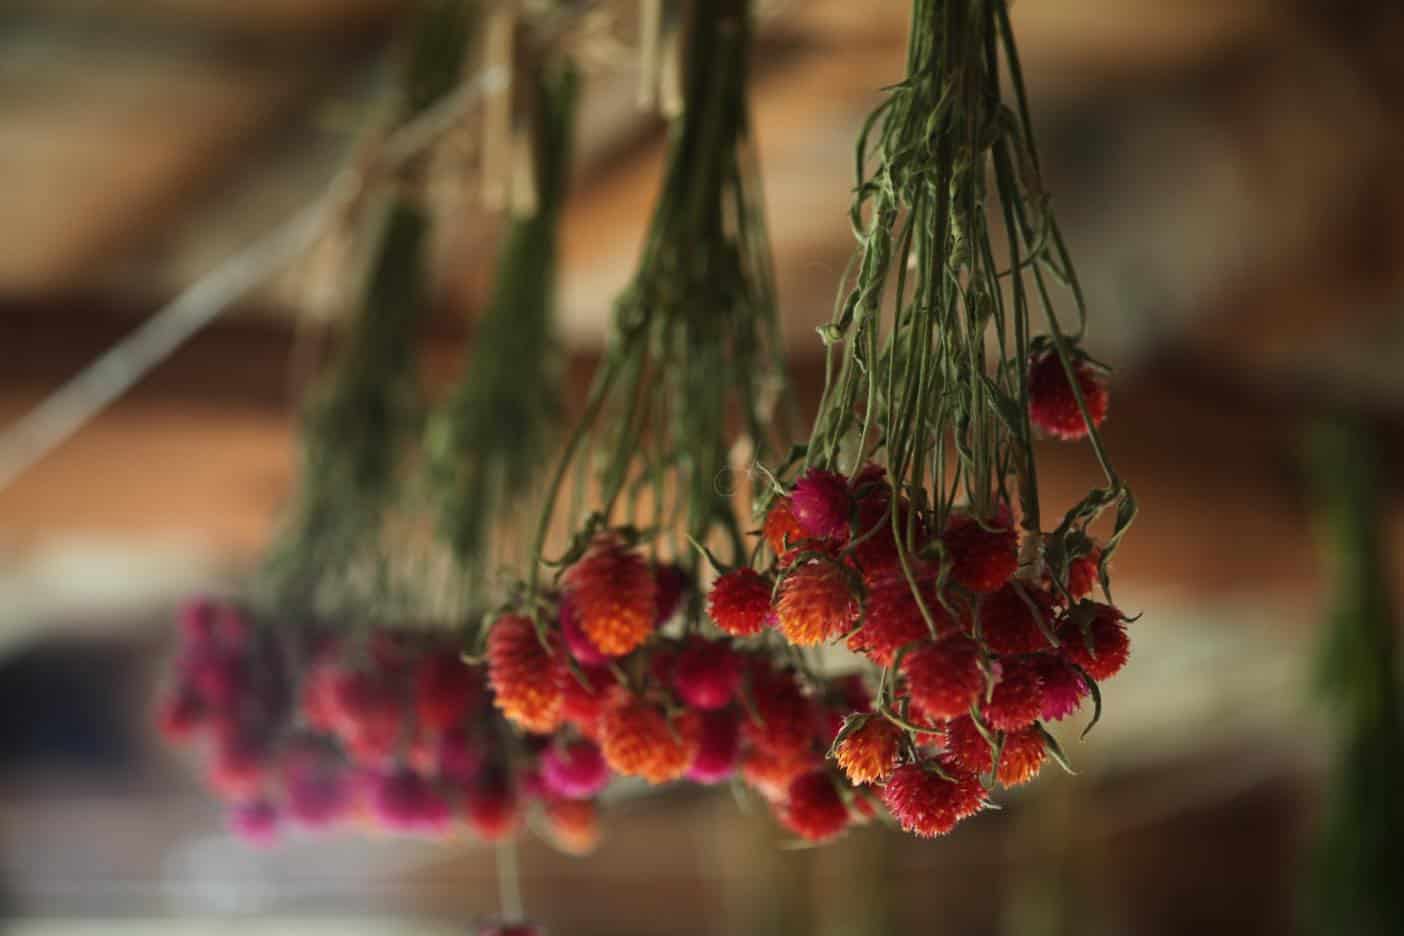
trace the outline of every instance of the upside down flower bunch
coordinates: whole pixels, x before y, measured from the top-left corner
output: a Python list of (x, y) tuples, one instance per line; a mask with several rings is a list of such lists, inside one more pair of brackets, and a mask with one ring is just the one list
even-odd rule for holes
[(597, 795), (610, 779), (598, 747), (578, 733), (565, 731), (517, 738), (494, 715), (492, 690), (482, 668), (465, 665), (457, 635), (379, 629), (357, 640), (329, 629), (299, 629), (294, 635), (262, 624), (236, 605), (197, 600), (180, 612), (181, 643), (172, 684), (158, 706), (158, 726), (169, 742), (195, 750), (211, 790), (229, 804), (230, 829), (255, 844), (270, 844), (288, 829), (305, 834), (346, 827), (436, 839), (467, 836), (493, 842), (515, 834), (530, 816), (559, 849), (573, 853), (590, 852), (598, 838)]

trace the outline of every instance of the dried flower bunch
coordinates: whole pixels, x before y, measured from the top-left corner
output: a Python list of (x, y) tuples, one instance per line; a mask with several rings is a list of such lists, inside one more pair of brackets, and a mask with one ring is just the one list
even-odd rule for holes
[[(321, 624), (274, 631), (230, 610), (199, 606), (186, 614), (185, 643), (162, 724), (173, 739), (208, 734), (211, 782), (235, 803), (235, 826), (259, 838), (284, 818), (315, 827), (302, 803), (397, 830), (447, 835), (459, 816), (484, 839), (509, 835), (527, 808), (564, 849), (586, 851), (598, 835), (595, 798), (616, 775), (652, 784), (735, 782), (757, 793), (784, 827), (808, 842), (830, 840), (855, 823), (887, 820), (918, 836), (940, 836), (1064, 754), (1044, 725), (1101, 707), (1099, 686), (1129, 658), (1128, 618), (1111, 602), (1109, 564), (1135, 515), (1135, 502), (1106, 455), (1099, 429), (1109, 410), (1104, 370), (1081, 350), (1086, 318), (1075, 272), (1043, 189), (1005, 0), (915, 0), (907, 72), (864, 126), (852, 220), (859, 246), (832, 322), (823, 328), (828, 375), (810, 438), (770, 471), (752, 506), (759, 530), (747, 534), (739, 494), (727, 483), (736, 451), (773, 464), (784, 436), (774, 409), (779, 375), (770, 267), (751, 158), (746, 89), (752, 10), (745, 0), (690, 4), (683, 28), (683, 110), (672, 128), (667, 167), (637, 273), (616, 306), (608, 350), (543, 493), (526, 568), (494, 600), (482, 623), (424, 632), (388, 625), (356, 638)], [(512, 223), (483, 340), (451, 402), (431, 419), (426, 448), (434, 528), (465, 565), (481, 555), (488, 501), (522, 496), (528, 485), (505, 486), (514, 466), (539, 462), (551, 401), (544, 376), (521, 394), (502, 361), (546, 354), (555, 231), (569, 132), (574, 73), (544, 65), (538, 74), (540, 215)], [(1045, 526), (1035, 458), (1037, 438), (1091, 445), (1106, 481)], [(533, 426), (527, 447), (499, 446), (505, 413)], [(313, 432), (309, 442), (339, 468), (348, 450)], [(1063, 328), (1054, 297), (1072, 300), (1078, 327)], [(377, 394), (400, 378), (380, 369)]]

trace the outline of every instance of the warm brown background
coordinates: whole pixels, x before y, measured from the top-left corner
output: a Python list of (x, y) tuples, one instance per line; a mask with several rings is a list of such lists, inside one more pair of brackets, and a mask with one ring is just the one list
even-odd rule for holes
[[(1303, 675), (1322, 597), (1298, 455), (1302, 427), (1335, 404), (1368, 410), (1383, 429), (1392, 488), (1387, 523), (1404, 569), (1398, 481), (1404, 407), (1404, 15), (1395, 3), (1268, 0), (1018, 0), (1013, 11), (1038, 118), (1047, 178), (1092, 300), (1092, 351), (1118, 368), (1108, 442), (1144, 509), (1118, 567), (1119, 598), (1142, 611), (1136, 664), (1108, 694), (1108, 723), (1073, 752), (1085, 774), (1072, 782), (1050, 775), (1010, 810), (933, 845), (864, 833), (827, 852), (774, 853), (764, 818), (741, 819), (727, 796), (632, 802), (619, 808), (600, 856), (584, 864), (527, 849), (528, 898), (563, 933), (909, 932), (1099, 933), (1280, 932), (1288, 915), (1323, 749), (1306, 716)], [(61, 674), (113, 713), (95, 733), (115, 742), (101, 769), (47, 760), (0, 773), (0, 913), (114, 915), (410, 913), (457, 921), (493, 906), (489, 855), (386, 843), (330, 850), (307, 843), (273, 857), (247, 857), (219, 837), (215, 815), (177, 766), (155, 758), (137, 726), (170, 601), (196, 584), (237, 574), (265, 543), (293, 471), (295, 312), (306, 304), (307, 275), (284, 276), (192, 342), (115, 407), (0, 494), (0, 651), (13, 671)], [(10, 0), (0, 11), (0, 420), (3, 427), (185, 285), (312, 199), (339, 164), (401, 4), (387, 0)], [(802, 394), (817, 389), (814, 326), (825, 319), (850, 245), (846, 216), (854, 133), (881, 86), (900, 77), (907, 5), (898, 0), (778, 2), (760, 37), (755, 108), (787, 340)], [(659, 172), (660, 126), (632, 109), (634, 77), (625, 63), (591, 77), (579, 173), (565, 233), (562, 331), (586, 373), (616, 290), (628, 277)], [(440, 323), (429, 355), (447, 371), (484, 287), (497, 219), (467, 203), (440, 253)], [(1095, 476), (1086, 453), (1047, 446), (1049, 497), (1067, 500)]]

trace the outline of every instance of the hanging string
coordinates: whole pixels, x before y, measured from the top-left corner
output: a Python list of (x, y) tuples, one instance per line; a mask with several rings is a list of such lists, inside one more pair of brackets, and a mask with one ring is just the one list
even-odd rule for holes
[(0, 491), (59, 447), (250, 291), (291, 265), (320, 240), (351, 203), (359, 199), (373, 178), (390, 174), (412, 160), (459, 123), (475, 102), (510, 85), (510, 71), (492, 66), (389, 135), (367, 165), (354, 164), (338, 172), (322, 198), (197, 281), (0, 434)]

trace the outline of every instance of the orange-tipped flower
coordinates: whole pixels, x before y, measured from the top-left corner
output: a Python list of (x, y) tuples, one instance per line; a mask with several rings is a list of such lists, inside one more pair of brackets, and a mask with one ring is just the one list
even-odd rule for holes
[(979, 649), (973, 641), (961, 635), (953, 635), (942, 640), (925, 644), (907, 655), (902, 662), (902, 670), (912, 699), (926, 716), (933, 719), (954, 718), (964, 715), (985, 687), (984, 675), (980, 667)]
[[(1031, 727), (1019, 731), (1006, 733), (996, 780), (1006, 787), (1016, 786), (1032, 780), (1039, 772), (1046, 757), (1045, 745), (1041, 734)], [(991, 747), (969, 717), (951, 721), (947, 728), (945, 742), (949, 758), (960, 767), (972, 773), (985, 773), (990, 770), (993, 758)]]
[(586, 855), (595, 849), (600, 837), (600, 826), (597, 805), (592, 799), (550, 799), (545, 803), (544, 814), (553, 843), (562, 851), (575, 855)]
[(806, 539), (804, 530), (794, 513), (790, 497), (781, 497), (774, 501), (767, 514), (763, 526), (763, 533), (769, 546), (782, 564), (788, 560), (795, 547)]
[(825, 561), (806, 564), (787, 576), (780, 586), (776, 607), (778, 628), (788, 641), (797, 646), (814, 646), (841, 635), (852, 626), (858, 615), (858, 606), (852, 594), (846, 574), (838, 564)]
[(918, 565), (915, 571), (921, 603), (904, 573), (899, 568), (878, 574), (868, 580), (868, 593), (861, 626), (848, 640), (849, 649), (863, 654), (883, 668), (891, 665), (898, 650), (907, 645), (930, 637), (932, 629), (922, 611), (923, 604), (938, 635), (954, 628), (952, 617), (939, 600), (934, 579), (927, 568)]
[(757, 747), (750, 747), (743, 756), (741, 763), (741, 774), (746, 783), (773, 804), (783, 800), (791, 783), (798, 777), (822, 766), (822, 759), (810, 749), (776, 752)]
[(835, 745), (833, 753), (837, 763), (851, 782), (857, 785), (867, 784), (887, 777), (896, 766), (901, 750), (903, 731), (884, 717), (864, 717), (862, 724), (850, 731)]
[(653, 570), (643, 557), (613, 537), (603, 536), (596, 540), (588, 552), (565, 573), (564, 582), (573, 608), (586, 635), (601, 652), (613, 656), (625, 655), (644, 643), (655, 627), (658, 584)]
[(716, 580), (708, 597), (708, 613), (721, 629), (732, 636), (743, 637), (755, 635), (764, 629), (770, 616), (772, 587), (770, 581), (753, 569), (743, 567), (725, 573)]
[(531, 619), (518, 615), (506, 615), (495, 623), (489, 635), (487, 645), (488, 675), (494, 694), (494, 703), (508, 719), (526, 731), (536, 733), (549, 733), (557, 727), (560, 718), (562, 698), (556, 664), (551, 653), (543, 646)]
[(641, 699), (631, 698), (608, 710), (601, 719), (599, 737), (601, 749), (610, 767), (619, 774), (640, 777), (653, 785), (677, 779), (686, 772), (698, 750), (700, 726), (696, 712), (686, 711), (670, 718), (656, 706)]
[(888, 780), (883, 790), (884, 803), (903, 829), (921, 837), (935, 837), (950, 832), (959, 821), (978, 812), (984, 805), (984, 790), (975, 774), (961, 771), (955, 764), (941, 765), (946, 777), (925, 765), (911, 764), (898, 768)]

